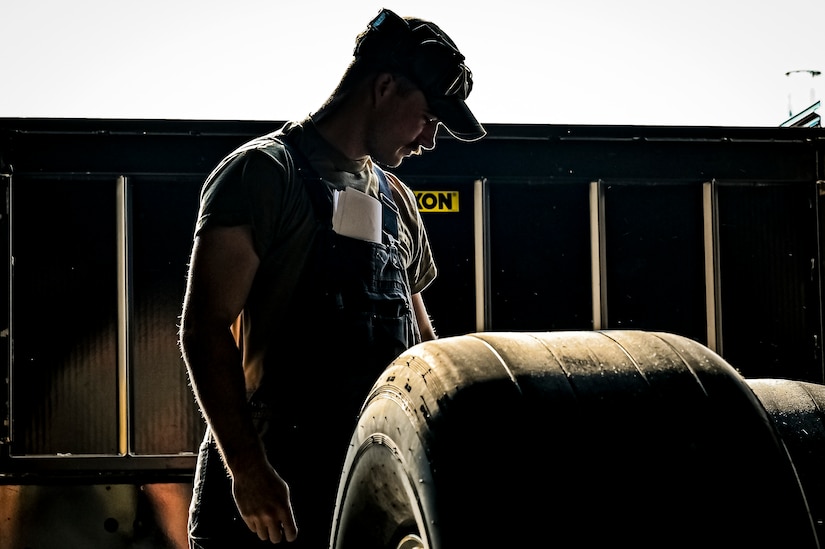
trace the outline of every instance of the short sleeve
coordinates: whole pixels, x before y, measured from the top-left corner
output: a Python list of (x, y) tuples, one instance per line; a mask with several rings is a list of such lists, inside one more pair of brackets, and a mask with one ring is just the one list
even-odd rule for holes
[(215, 226), (228, 226), (251, 225), (256, 247), (259, 254), (268, 248), (277, 229), (275, 223), (281, 217), (286, 171), (283, 163), (278, 161), (270, 155), (256, 149), (250, 149), (242, 152), (227, 159), (207, 180), (202, 188), (200, 208), (195, 230), (196, 234)]

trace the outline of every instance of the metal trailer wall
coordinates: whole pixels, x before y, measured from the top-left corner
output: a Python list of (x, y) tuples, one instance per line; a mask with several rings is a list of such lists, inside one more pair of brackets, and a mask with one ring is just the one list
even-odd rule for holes
[[(441, 275), (424, 294), (441, 336), (483, 331), (630, 329), (665, 331), (686, 336), (712, 348), (748, 378), (782, 378), (824, 383), (821, 277), (825, 130), (818, 128), (735, 128), (519, 125), (488, 125), (489, 137), (471, 144), (440, 137), (434, 151), (407, 160), (395, 171), (417, 192)], [(0, 529), (14, 524), (34, 549), (34, 527), (20, 517), (60, 494), (73, 494), (93, 509), (88, 518), (107, 543), (136, 544), (135, 537), (157, 535), (151, 511), (165, 502), (180, 505), (179, 487), (190, 481), (202, 425), (187, 384), (176, 343), (176, 328), (200, 184), (221, 156), (249, 138), (276, 129), (281, 123), (220, 121), (0, 119), (0, 176), (6, 197), (2, 220), (2, 253), (8, 259), (1, 304), (5, 417), (0, 432)]]

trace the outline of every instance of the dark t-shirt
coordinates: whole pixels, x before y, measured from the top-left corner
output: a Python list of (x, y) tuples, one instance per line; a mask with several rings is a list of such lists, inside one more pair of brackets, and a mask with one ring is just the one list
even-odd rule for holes
[[(294, 177), (295, 167), (282, 145), (269, 135), (247, 143), (226, 157), (209, 177), (203, 187), (196, 234), (213, 226), (250, 225), (256, 250), (261, 262), (243, 313), (244, 367), (249, 393), (256, 388), (263, 376), (266, 361), (272, 361), (275, 354), (283, 352), (283, 345), (293, 345), (295, 341), (281, 341), (279, 335), (289, 333), (287, 311), (310, 252), (317, 227), (311, 200), (300, 177)], [(353, 187), (376, 197), (378, 185), (371, 160), (354, 161), (345, 157), (322, 138), (310, 120), (286, 125), (298, 147), (308, 159), (313, 169), (333, 188)], [(392, 174), (386, 173), (399, 211), (398, 249), (407, 272), (411, 294), (426, 288), (437, 275), (426, 233), (413, 192)]]

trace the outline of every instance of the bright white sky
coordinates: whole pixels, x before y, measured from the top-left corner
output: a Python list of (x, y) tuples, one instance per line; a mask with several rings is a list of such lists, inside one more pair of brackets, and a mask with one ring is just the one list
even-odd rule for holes
[(382, 8), (434, 21), (453, 38), (466, 57), (476, 83), (468, 103), (482, 123), (731, 126), (776, 126), (789, 117), (789, 94), (806, 106), (825, 95), (825, 74), (796, 83), (784, 73), (799, 70), (825, 70), (825, 0), (504, 0), (497, 2), (432, 0), (91, 0), (0, 0), (0, 117), (137, 118), (243, 120), (286, 120), (304, 116), (318, 107), (330, 93), (350, 60), (355, 37)]

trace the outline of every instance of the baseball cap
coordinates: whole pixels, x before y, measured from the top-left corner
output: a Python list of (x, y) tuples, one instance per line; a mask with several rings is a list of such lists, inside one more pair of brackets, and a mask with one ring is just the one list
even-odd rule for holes
[(450, 134), (461, 141), (474, 141), (486, 136), (486, 131), (469, 109), (465, 102), (473, 86), (472, 73), (466, 65), (464, 57), (450, 38), (435, 23), (415, 18), (403, 18), (388, 9), (382, 9), (370, 23), (367, 29), (358, 36), (354, 53), (356, 57), (369, 58), (378, 64), (383, 63), (395, 69), (408, 78), (422, 90), (432, 111), (444, 125)]

